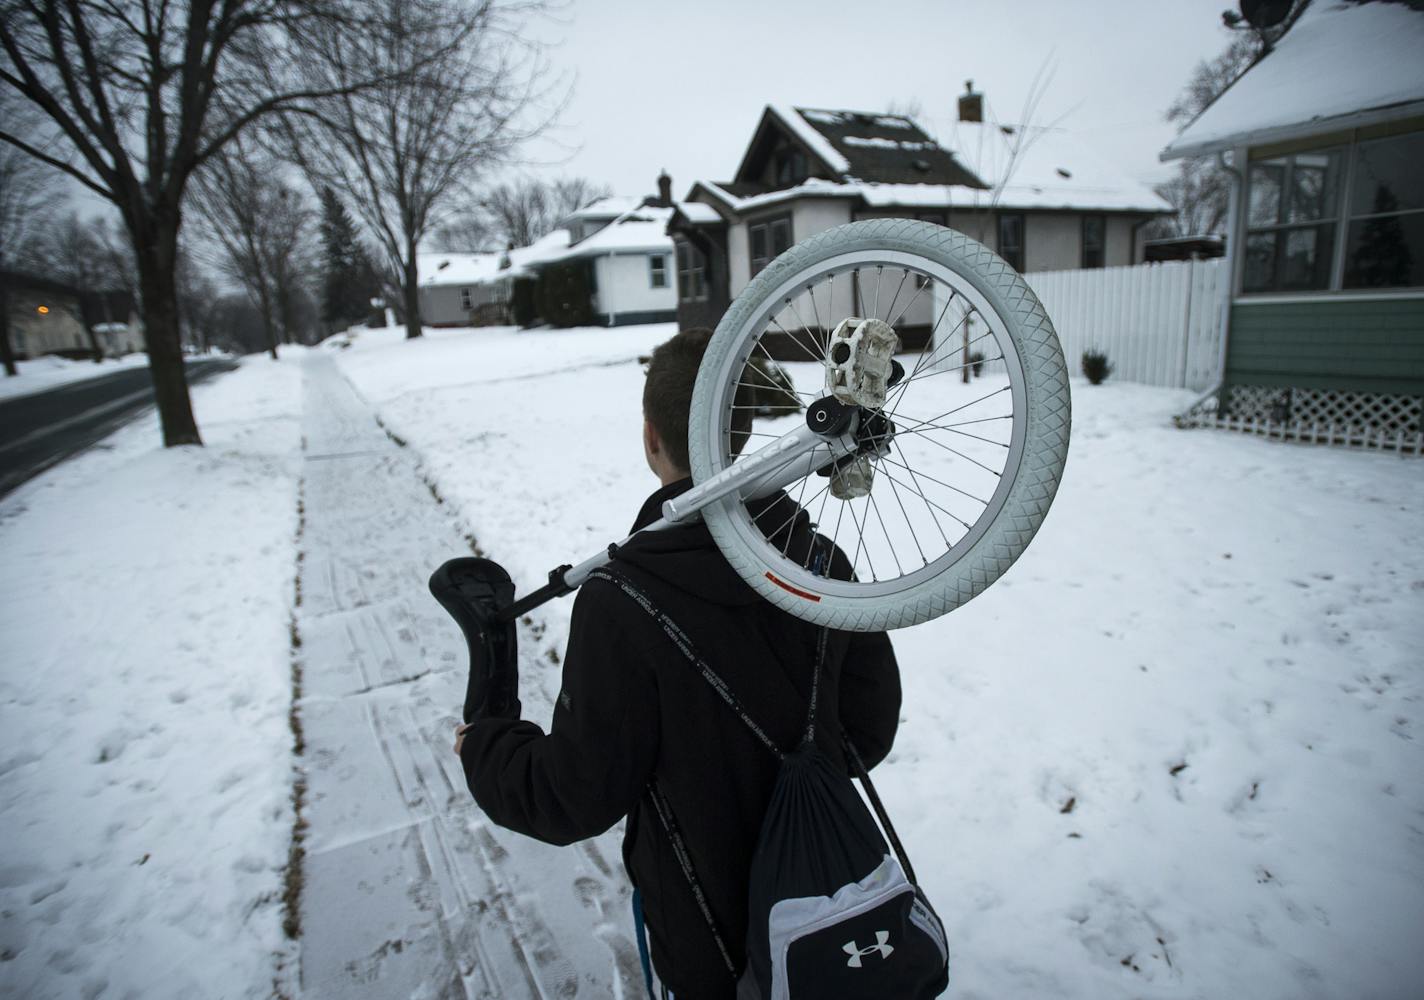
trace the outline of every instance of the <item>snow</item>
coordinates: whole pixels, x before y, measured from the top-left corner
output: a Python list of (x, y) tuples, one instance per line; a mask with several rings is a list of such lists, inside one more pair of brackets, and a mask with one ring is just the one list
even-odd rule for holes
[[(894, 633), (907, 695), (896, 750), (876, 777), (922, 879), (949, 927), (955, 996), (1377, 998), (1412, 996), (1424, 972), (1417, 936), (1424, 919), (1420, 712), (1424, 667), (1424, 551), (1410, 543), (1424, 514), (1424, 466), (1390, 454), (1297, 446), (1211, 431), (1175, 431), (1169, 423), (1191, 394), (1114, 382), (1095, 388), (1075, 379), (1074, 442), (1055, 509), (1025, 556), (981, 598), (935, 622)], [(585, 557), (621, 536), (655, 481), (645, 471), (640, 442), (641, 355), (673, 332), (665, 326), (564, 331), (448, 330), (406, 344), (396, 332), (364, 332), (336, 360), (389, 426), (419, 454), (426, 472), (488, 553), (509, 568), (522, 591), (542, 583), (552, 565)], [(562, 648), (570, 601), (541, 609), (542, 645)], [(521, 677), (535, 689), (558, 690), (558, 667), (549, 662)]]
[[(1145, 186), (1128, 180), (1078, 154), (1073, 160), (1058, 160), (1047, 151), (1038, 152), (1035, 144), (1021, 158), (997, 205), (1004, 209), (1114, 210), (1148, 212), (1170, 211), (1170, 205)], [(991, 192), (954, 185), (888, 183), (854, 181), (840, 182), (811, 178), (793, 187), (739, 198), (713, 182), (699, 182), (737, 214), (801, 198), (814, 197), (842, 197), (863, 199), (869, 207), (975, 208), (988, 206)], [(999, 146), (984, 158), (991, 162), (1005, 163), (1008, 157)], [(1069, 162), (1075, 165), (1066, 178), (1059, 174), (1055, 162)], [(975, 172), (987, 180), (995, 171)]]
[(907, 140), (896, 140), (879, 137), (846, 136), (841, 141), (848, 145), (861, 147), (911, 151), (933, 149), (937, 148), (936, 144), (932, 142)]
[[(1170, 427), (1192, 397), (1185, 391), (1074, 381), (1074, 443), (1053, 512), (1023, 558), (981, 597), (937, 621), (893, 633), (906, 691), (899, 737), (876, 781), (950, 937), (956, 997), (1394, 998), (1414, 995), (1424, 972), (1424, 838), (1419, 834), (1424, 627), (1423, 468), (1417, 459)], [(17, 996), (266, 997), (284, 977), (279, 895), (291, 827), (290, 640), (303, 402), (301, 351), (285, 348), (280, 364), (256, 357), (192, 393), (208, 447), (161, 450), (151, 414), (0, 501), (0, 629), (7, 638), (0, 678), (0, 791), (8, 843), (0, 868), (0, 994)], [(351, 494), (352, 518), (311, 520), (308, 537), (391, 528), (388, 555), (459, 546), (465, 530), (528, 591), (556, 564), (583, 558), (622, 536), (654, 482), (640, 447), (642, 358), (675, 330), (664, 325), (567, 330), (435, 330), (408, 342), (400, 328), (352, 331), (320, 348), (359, 390), (344, 405), (374, 408), (402, 448), (316, 456), (374, 462), (401, 503), (372, 513), (377, 487)], [(433, 634), (421, 567), (332, 562), (309, 565), (308, 622), (341, 591), (395, 586), (416, 631), (370, 654), (371, 670), (403, 670), (425, 656), (427, 672), (372, 693), (309, 695), (313, 742), (324, 718), (333, 746), (371, 735), (336, 709), (409, 720), (398, 743), (433, 790), (453, 768), (438, 715), (458, 699), (454, 633)], [(468, 897), (427, 870), (451, 903), (493, 937), (497, 912), (542, 913), (562, 935), (512, 941), (580, 964), (578, 984), (626, 983), (631, 926), (616, 860), (591, 903), (564, 874), (599, 868), (583, 848), (539, 848), (513, 836), (492, 840), (513, 873), (483, 864), (496, 889)], [(521, 681), (537, 721), (547, 723), (572, 601), (544, 606), (522, 637)], [(383, 771), (347, 806), (428, 809), (445, 832), (485, 836), (439, 793), (390, 798)], [(364, 918), (363, 933), (384, 925), (358, 908), (304, 913), (334, 948)], [(311, 862), (341, 889), (341, 825), (313, 833)], [(352, 758), (326, 755), (310, 766), (359, 792)], [(331, 613), (327, 640), (367, 635), (335, 626), (387, 607), (379, 602)], [(312, 678), (342, 672), (318, 655), (316, 628), (307, 636)], [(439, 857), (440, 866), (473, 864), (469, 847)], [(789, 364), (799, 386), (815, 384), (814, 368)], [(376, 889), (399, 902), (409, 884), (397, 880)], [(355, 416), (331, 411), (329, 425), (356, 427)], [(943, 378), (945, 394), (983, 390)], [(597, 841), (609, 858), (617, 829)], [(335, 800), (311, 801), (313, 820)]]
[(713, 206), (700, 202), (687, 202), (678, 202), (677, 208), (692, 224), (696, 225), (720, 223), (724, 221), (721, 216)]
[(459, 253), (417, 254), (417, 267), (420, 287), (480, 284), (499, 276), (499, 265), (502, 254), (498, 252), (478, 252), (474, 253)]
[(1256, 134), (1270, 130), (1325, 131), (1331, 127), (1330, 119), (1357, 112), (1424, 100), (1424, 12), (1401, 2), (1344, 3), (1339, 0), (1318, 0), (1308, 8), (1269, 54), (1252, 67), (1163, 150), (1163, 160), (1200, 154), (1251, 142)]
[(570, 213), (559, 221), (561, 226), (574, 220), (587, 219), (614, 218), (638, 209), (643, 199), (633, 196), (608, 196), (599, 199), (582, 208)]
[[(556, 229), (527, 246), (503, 252), (464, 254), (419, 254), (417, 258), (421, 287), (472, 285), (487, 283), (528, 275), (534, 265), (559, 258), (569, 243), (569, 230)], [(509, 267), (500, 267), (506, 255), (509, 261)]]
[(672, 239), (666, 235), (666, 227), (673, 210), (669, 208), (641, 207), (626, 217), (618, 219), (559, 254), (546, 259), (551, 261), (620, 252), (672, 252)]
[(13, 398), (107, 375), (123, 370), (148, 365), (147, 353), (137, 352), (115, 359), (107, 359), (97, 364), (90, 360), (73, 360), (53, 355), (15, 362), (18, 374), (12, 377), (0, 373), (0, 399)]
[[(999, 124), (950, 122), (940, 137), (942, 145), (992, 189), (1007, 173), (1008, 179), (998, 203), (1004, 209), (1049, 209), (1171, 212), (1170, 204), (1150, 189), (1149, 185), (1128, 178), (1112, 166), (1099, 160), (1081, 139), (1060, 128), (1034, 128), (1021, 144), (1017, 158), (1010, 162), (1013, 145), (1020, 142), (1017, 134), (1006, 135)], [(955, 207), (988, 205), (989, 192), (966, 188), (952, 189)]]
[(0, 995), (20, 997), (268, 997), (283, 953), (280, 895), (292, 825), (289, 649), (301, 412), (300, 349), (282, 348), (283, 359), (244, 358), (239, 370), (193, 388), (193, 404), (207, 447), (162, 449), (156, 415), (139, 418), (90, 451), (56, 467), (0, 501), (0, 631), (6, 638), (0, 677), (0, 788), (6, 843), (0, 874)]
[(849, 163), (820, 132), (811, 126), (797, 109), (780, 105), (768, 105), (768, 109), (818, 157), (834, 172), (841, 175), (847, 174), (850, 169)]

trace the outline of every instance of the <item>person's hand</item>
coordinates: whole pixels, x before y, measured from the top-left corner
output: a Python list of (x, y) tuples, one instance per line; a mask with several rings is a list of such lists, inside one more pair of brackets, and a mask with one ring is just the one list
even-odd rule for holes
[(472, 724), (467, 723), (458, 725), (455, 730), (455, 736), (454, 751), (458, 758), (461, 753), (465, 733), (470, 729)]

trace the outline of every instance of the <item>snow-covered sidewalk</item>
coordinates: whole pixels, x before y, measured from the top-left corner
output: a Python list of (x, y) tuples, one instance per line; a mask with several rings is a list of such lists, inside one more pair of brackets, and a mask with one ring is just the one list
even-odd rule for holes
[(0, 501), (0, 782), (0, 824), (5, 832), (0, 868), (0, 996), (29, 998), (120, 997), (268, 997), (283, 950), (281, 890), (292, 826), (289, 617), (293, 590), (301, 400), (299, 348), (276, 364), (262, 357), (193, 390), (193, 403), (207, 447), (163, 449), (155, 413), (137, 419), (94, 448), (38, 477)]
[[(441, 561), (470, 552), (456, 519), (424, 480), (417, 457), (386, 432), (328, 358), (317, 355), (307, 363), (301, 597), (296, 623), (302, 669), (300, 713), (305, 744), (307, 838), (301, 911), (300, 994), (306, 1000), (408, 997), (528, 998), (633, 996), (640, 976), (628, 915), (630, 890), (620, 868), (617, 830), (562, 851), (491, 826), (473, 803), (450, 745), (464, 691), (466, 652), (458, 630), (429, 595), (425, 580)], [(521, 670), (541, 680), (524, 688), (525, 703), (547, 716), (553, 697), (538, 659), (542, 624), (522, 635)]]
[[(1424, 462), (1388, 454), (1291, 445), (1211, 431), (1176, 431), (1169, 423), (1191, 394), (1117, 383), (1094, 388), (1075, 380), (1074, 430), (1068, 469), (1053, 513), (1023, 559), (986, 594), (941, 620), (893, 634), (907, 689), (900, 738), (878, 782), (919, 872), (949, 926), (954, 997), (1404, 998), (1417, 996), (1424, 977), (1424, 800), (1421, 701), (1424, 697)], [(622, 534), (654, 482), (644, 468), (639, 438), (642, 374), (635, 358), (672, 333), (672, 327), (566, 331), (450, 330), (405, 344), (394, 330), (363, 332), (337, 360), (487, 551), (510, 569), (521, 591), (540, 584), (548, 567), (588, 555)], [(541, 608), (538, 649), (562, 651), (570, 601)], [(558, 690), (555, 658), (522, 663), (525, 694)]]

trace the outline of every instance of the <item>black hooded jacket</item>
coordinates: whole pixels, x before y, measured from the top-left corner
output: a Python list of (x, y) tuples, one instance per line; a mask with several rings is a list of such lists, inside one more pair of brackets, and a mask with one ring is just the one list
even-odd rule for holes
[[(627, 815), (623, 859), (632, 880), (642, 891), (654, 966), (678, 999), (733, 997), (734, 984), (645, 791), (654, 777), (673, 810), (716, 921), (738, 967), (744, 965), (748, 869), (780, 764), (674, 646), (658, 624), (621, 589), (595, 577), (582, 586), (575, 602), (560, 691), (549, 734), (528, 720), (484, 719), (466, 733), (461, 758), (469, 787), (481, 809), (502, 826), (553, 844), (567, 844), (602, 832)], [(764, 602), (727, 564), (703, 523), (639, 535), (619, 549), (611, 568), (635, 584), (688, 635), (703, 658), (735, 692), (748, 714), (785, 750), (799, 743), (809, 698), (818, 628)], [(842, 761), (841, 726), (870, 767), (888, 754), (897, 726), (901, 696), (898, 668), (886, 634), (832, 632), (818, 713), (818, 742), (832, 760)], [(794, 552), (807, 552), (815, 536), (806, 514), (779, 495), (762, 520)], [(663, 501), (691, 487), (688, 479), (657, 491), (645, 503), (633, 530), (658, 519)], [(848, 577), (845, 556), (837, 551), (831, 575)]]

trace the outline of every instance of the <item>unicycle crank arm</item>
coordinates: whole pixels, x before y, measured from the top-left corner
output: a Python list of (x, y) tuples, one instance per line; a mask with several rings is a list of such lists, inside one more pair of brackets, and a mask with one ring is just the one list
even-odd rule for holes
[[(824, 465), (854, 453), (859, 446), (855, 436), (855, 420), (848, 427), (833, 435), (820, 434), (804, 424), (663, 505), (663, 517), (634, 534), (666, 529), (691, 520), (703, 508), (733, 494), (741, 494), (744, 499), (760, 499), (813, 474)], [(562, 566), (550, 572), (548, 583), (520, 598), (497, 613), (497, 621), (508, 622), (549, 601), (572, 592), (584, 583), (594, 571), (610, 562), (619, 547), (632, 539), (632, 535), (574, 566)], [(817, 453), (824, 445), (826, 453)]]

